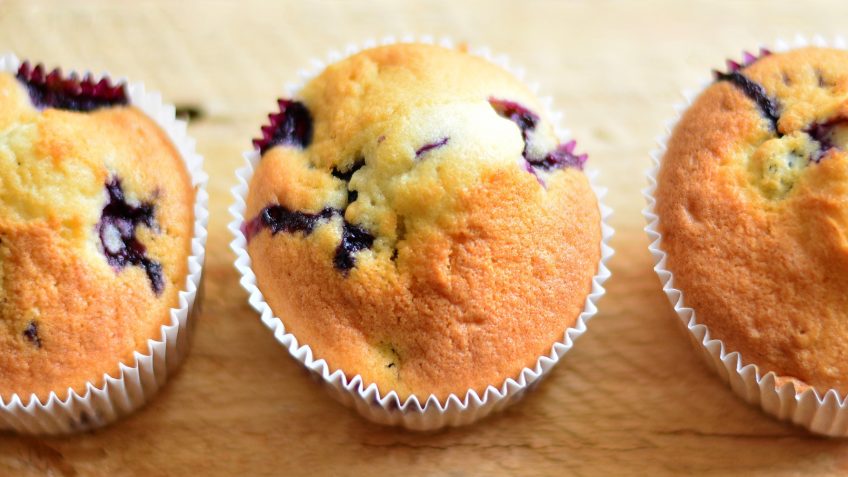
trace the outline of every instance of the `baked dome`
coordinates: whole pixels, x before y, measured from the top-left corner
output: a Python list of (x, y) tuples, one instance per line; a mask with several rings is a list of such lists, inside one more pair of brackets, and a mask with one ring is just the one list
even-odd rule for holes
[(161, 326), (170, 322), (170, 308), (176, 306), (185, 279), (192, 232), (194, 193), (185, 165), (165, 133), (144, 113), (130, 105), (124, 86), (63, 77), (58, 70), (46, 75), (41, 65), (33, 69), (25, 62), (16, 75), (0, 72), (0, 394), (5, 400), (15, 393), (27, 399), (33, 392), (43, 401), (53, 390), (62, 398), (70, 387), (81, 394), (88, 382), (100, 384), (104, 373), (116, 374), (120, 362), (131, 362), (133, 351), (147, 352), (148, 338), (159, 339)]
[(258, 285), (274, 312), (295, 336), (333, 369), (361, 375), (366, 384), (375, 383), (383, 394), (395, 390), (403, 400), (410, 395), (446, 397), (501, 384), (549, 352), (582, 312), (601, 255), (601, 224), (598, 202), (581, 167), (587, 157), (575, 155), (573, 142), (560, 145), (539, 101), (525, 86), (499, 67), (462, 51), (421, 44), (400, 44), (369, 49), (329, 66), (304, 87), (295, 99), (280, 100), (280, 109), (255, 143), (262, 156), (250, 181), (244, 230)]
[(744, 362), (807, 386), (848, 392), (848, 260), (848, 153), (848, 51), (811, 47), (778, 54), (764, 53), (759, 59), (747, 54), (744, 64), (730, 63), (730, 72), (717, 74), (717, 81), (706, 89), (683, 115), (671, 137), (658, 176), (655, 198), (663, 249), (667, 252), (667, 267), (674, 275), (675, 287), (684, 292), (686, 306), (695, 309), (698, 322), (708, 325), (711, 337), (724, 341), (727, 352), (740, 352)]

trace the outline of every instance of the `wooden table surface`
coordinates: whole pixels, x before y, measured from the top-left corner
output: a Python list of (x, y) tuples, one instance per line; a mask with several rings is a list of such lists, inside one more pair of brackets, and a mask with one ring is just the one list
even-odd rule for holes
[[(155, 2), (0, 0), (0, 51), (11, 50), (23, 58), (79, 69), (104, 70), (145, 82), (171, 102), (199, 113), (191, 128), (210, 174), (211, 214), (206, 269), (206, 302), (196, 330), (193, 350), (183, 368), (154, 402), (137, 414), (106, 429), (68, 438), (37, 438), (0, 435), (0, 475), (410, 475), (802, 475), (848, 473), (848, 442), (818, 438), (773, 420), (736, 398), (693, 354), (654, 275), (641, 215), (648, 155), (682, 88), (698, 86), (726, 57), (797, 32), (830, 35), (845, 32), (846, 2), (673, 2), (435, 1), (427, 3), (330, 1), (209, 1)], [(615, 209), (613, 275), (599, 315), (549, 379), (517, 406), (472, 426), (423, 435), (370, 424), (326, 395), (261, 325), (238, 284), (226, 227), (233, 172), (284, 85), (311, 59), (346, 44), (397, 33), (442, 35), (509, 54), (554, 100), (610, 192), (607, 202)]]

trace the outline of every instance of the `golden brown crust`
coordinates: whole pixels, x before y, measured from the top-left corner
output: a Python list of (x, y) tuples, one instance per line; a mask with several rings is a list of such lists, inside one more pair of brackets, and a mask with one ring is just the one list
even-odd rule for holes
[[(356, 253), (356, 265), (346, 276), (333, 266), (333, 255), (341, 237), (342, 217), (324, 220), (311, 234), (262, 231), (250, 240), (248, 248), (261, 291), (286, 328), (334, 368), (376, 384), (384, 394), (394, 389), (402, 399), (410, 395), (445, 397), (499, 385), (545, 354), (582, 312), (600, 256), (600, 217), (597, 201), (584, 174), (574, 168), (544, 174), (546, 189), (520, 165), (523, 141), (516, 125), (497, 115), (488, 102), (490, 96), (519, 101), (540, 112), (542, 108), (520, 83), (498, 68), (464, 53), (420, 45), (399, 45), (369, 50), (334, 65), (306, 86), (301, 97), (314, 116), (315, 136), (310, 148), (275, 147), (264, 154), (250, 184), (246, 218), (256, 217), (265, 206), (280, 203), (290, 209), (316, 213), (327, 207), (345, 209), (345, 184), (329, 175), (329, 170), (364, 157), (365, 164), (349, 181), (359, 198), (346, 207), (344, 218), (376, 235), (373, 248)], [(418, 159), (413, 156), (417, 147), (446, 136), (450, 142)], [(555, 142), (551, 126), (545, 121), (538, 126), (544, 141)]]
[[(0, 393), (6, 400), (14, 393), (26, 398), (33, 392), (44, 400), (52, 390), (63, 397), (69, 387), (80, 393), (88, 381), (99, 386), (104, 373), (116, 374), (120, 362), (131, 363), (133, 351), (147, 352), (148, 338), (160, 339), (160, 326), (170, 322), (169, 309), (177, 305), (177, 292), (184, 287), (193, 222), (194, 192), (184, 163), (164, 132), (150, 119), (134, 107), (115, 107), (84, 113), (47, 109), (40, 113), (29, 105), (25, 90), (9, 75), (0, 73), (0, 104), (27, 104), (0, 112)], [(129, 201), (154, 203), (156, 231), (142, 225), (135, 234), (147, 250), (147, 255), (163, 265), (165, 287), (160, 295), (155, 294), (143, 268), (134, 265), (117, 270), (107, 262), (96, 228), (107, 199), (106, 182), (117, 176)], [(32, 322), (37, 326), (37, 339), (25, 333)]]
[[(686, 305), (696, 310), (698, 321), (708, 326), (712, 336), (725, 342), (728, 351), (739, 351), (745, 361), (785, 378), (806, 383), (822, 390), (833, 388), (848, 393), (848, 263), (848, 158), (844, 125), (837, 119), (848, 117), (848, 52), (817, 48), (808, 48), (764, 57), (741, 72), (762, 86), (781, 108), (778, 129), (774, 131), (751, 99), (729, 81), (720, 81), (707, 88), (682, 117), (671, 138), (659, 173), (656, 200), (668, 269), (674, 273), (676, 287), (684, 292)], [(836, 120), (827, 140), (835, 147), (828, 149), (810, 126)]]

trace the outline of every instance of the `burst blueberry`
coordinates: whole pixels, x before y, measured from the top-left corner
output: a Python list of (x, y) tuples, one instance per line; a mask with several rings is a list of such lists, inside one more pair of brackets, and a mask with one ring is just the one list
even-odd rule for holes
[(34, 321), (30, 321), (27, 326), (23, 333), (24, 337), (37, 348), (41, 349), (42, 345), (42, 341), (39, 335), (38, 330), (38, 324)]
[(525, 160), (525, 169), (536, 177), (540, 184), (545, 185), (537, 170), (549, 171), (569, 167), (576, 168), (582, 170), (584, 165), (588, 158), (587, 154), (575, 155), (574, 150), (577, 143), (573, 140), (561, 145), (543, 157), (531, 157), (528, 151), (530, 138), (539, 120), (538, 115), (517, 102), (490, 98), (489, 101), (495, 111), (500, 115), (514, 122), (519, 128), (525, 143), (522, 154)]
[(357, 200), (358, 196), (358, 192), (351, 189), (349, 183), (354, 173), (365, 165), (364, 159), (360, 158), (354, 162), (354, 164), (349, 169), (342, 171), (334, 167), (331, 172), (333, 176), (345, 182), (348, 191), (347, 202), (349, 204)]
[(832, 149), (838, 148), (833, 141), (833, 134), (838, 126), (844, 126), (848, 125), (848, 118), (841, 117), (837, 117), (821, 123), (815, 123), (805, 130), (811, 137), (811, 138), (818, 142), (820, 146), (819, 152), (810, 159), (817, 163)]
[(363, 228), (357, 225), (351, 224), (345, 221), (343, 228), (341, 241), (336, 249), (333, 262), (335, 267), (346, 275), (355, 265), (354, 254), (361, 250), (370, 248), (373, 244), (375, 237)]
[(165, 286), (162, 265), (146, 255), (146, 248), (136, 237), (137, 228), (142, 225), (152, 229), (155, 228), (154, 207), (152, 203), (144, 202), (137, 205), (130, 204), (126, 199), (120, 179), (115, 177), (105, 184), (108, 198), (97, 227), (102, 250), (109, 264), (118, 272), (127, 266), (138, 266), (144, 269), (155, 294), (161, 294)]
[(573, 168), (582, 169), (588, 158), (588, 154), (574, 154), (576, 143), (575, 139), (563, 144), (561, 144), (553, 151), (540, 160), (530, 159), (526, 162), (535, 167), (547, 171), (569, 167)]
[[(327, 207), (318, 213), (309, 213), (291, 210), (279, 204), (268, 206), (261, 211), (259, 215), (242, 226), (242, 230), (248, 242), (264, 228), (268, 228), (273, 235), (282, 232), (309, 235), (322, 223), (328, 221), (337, 215), (343, 217), (344, 211)], [(342, 237), (340, 243), (335, 251), (333, 262), (335, 267), (346, 275), (355, 265), (354, 253), (372, 246), (375, 238), (361, 226), (352, 224), (344, 220), (342, 227)]]

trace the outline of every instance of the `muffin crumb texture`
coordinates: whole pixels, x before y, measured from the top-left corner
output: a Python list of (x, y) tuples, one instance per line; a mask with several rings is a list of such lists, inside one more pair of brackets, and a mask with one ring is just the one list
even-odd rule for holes
[(482, 59), (462, 52), (429, 45), (403, 44), (369, 49), (332, 65), (306, 85), (295, 98), (282, 100), (254, 145), (262, 155), (250, 184), (244, 230), (258, 284), (269, 304), (291, 332), (331, 368), (362, 376), (366, 384), (376, 383), (383, 394), (395, 390), (400, 397), (459, 394), (501, 384), (548, 353), (583, 309), (600, 257), (600, 214), (595, 196), (582, 170), (586, 155), (575, 152), (575, 142), (560, 143), (537, 98), (510, 74)]
[(716, 74), (716, 81), (699, 96), (681, 118), (672, 135), (658, 177), (656, 200), (668, 269), (675, 274), (675, 286), (684, 292), (686, 305), (696, 310), (698, 321), (709, 326), (711, 335), (725, 342), (728, 351), (739, 351), (745, 363), (757, 364), (763, 372), (773, 371), (785, 381), (802, 382), (823, 391), (836, 388), (844, 396), (848, 387), (848, 296), (844, 291), (848, 285), (848, 93), (848, 51), (811, 47), (780, 53), (763, 52), (757, 57), (747, 54), (743, 63), (729, 62), (729, 72)]
[(194, 194), (185, 166), (164, 132), (152, 120), (130, 105), (124, 85), (64, 75), (58, 70), (47, 73), (41, 65), (23, 64), (16, 74), (0, 73), (0, 395), (5, 401), (17, 393), (26, 402), (32, 393), (44, 400), (52, 390), (64, 398), (69, 388), (83, 393), (87, 382), (100, 386), (104, 373), (116, 375), (120, 362), (131, 363), (134, 350), (147, 353), (147, 340), (160, 338), (160, 326), (170, 322), (169, 309), (175, 305), (186, 274), (193, 215)]

